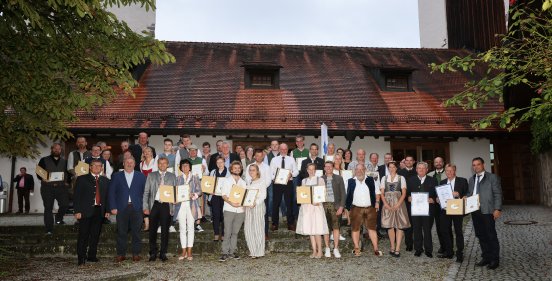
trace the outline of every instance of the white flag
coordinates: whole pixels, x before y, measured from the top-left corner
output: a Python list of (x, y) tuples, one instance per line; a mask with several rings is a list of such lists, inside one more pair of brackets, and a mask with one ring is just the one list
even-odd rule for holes
[(328, 146), (328, 136), (327, 125), (326, 125), (323, 123), (322, 122), (321, 129), (321, 143), (320, 150), (321, 156), (323, 156), (327, 154)]

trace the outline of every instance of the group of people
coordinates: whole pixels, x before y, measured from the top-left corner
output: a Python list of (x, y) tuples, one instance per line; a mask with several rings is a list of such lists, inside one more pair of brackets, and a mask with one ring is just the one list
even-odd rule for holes
[[(86, 151), (86, 138), (77, 138), (77, 150), (70, 152), (67, 162), (61, 156), (61, 144), (52, 145), (51, 155), (41, 159), (39, 165), (49, 173), (58, 172), (74, 175), (77, 163), (82, 160), (90, 165), (90, 173), (64, 181), (42, 181), (41, 193), (44, 201), (44, 218), (47, 234), (53, 231), (53, 200), (57, 200), (60, 207), (55, 219), (56, 224), (62, 222), (66, 204), (63, 185), (70, 182), (74, 187), (73, 199), (75, 216), (79, 221), (78, 264), (97, 261), (96, 252), (102, 221), (111, 215), (116, 215), (117, 227), (117, 262), (126, 260), (128, 230), (132, 236), (132, 260), (139, 261), (141, 251), (140, 234), (143, 224), (149, 232), (149, 261), (167, 260), (169, 229), (178, 221), (182, 251), (179, 260), (191, 260), (195, 231), (208, 210), (211, 215), (215, 242), (222, 241), (220, 261), (240, 258), (237, 251), (238, 234), (243, 225), (250, 257), (255, 258), (265, 256), (265, 240), (269, 239), (269, 229), (276, 232), (280, 226), (279, 213), (286, 214), (287, 230), (309, 236), (312, 249), (311, 258), (332, 257), (340, 258), (339, 241), (344, 238), (340, 232), (343, 217), (350, 222), (355, 257), (362, 254), (360, 245), (362, 233), (371, 241), (374, 255), (381, 256), (385, 253), (377, 246), (383, 230), (387, 230), (391, 245), (389, 255), (400, 258), (403, 236), (407, 251), (414, 251), (415, 256), (433, 257), (432, 227), (435, 222), (439, 241), (438, 257), (463, 261), (462, 215), (448, 215), (439, 203), (435, 187), (449, 184), (456, 199), (479, 194), (480, 209), (472, 214), (475, 231), (481, 245), (483, 259), (476, 264), (494, 269), (499, 264), (499, 246), (494, 223), (501, 213), (501, 190), (499, 178), (485, 170), (484, 159), (477, 157), (471, 162), (475, 175), (467, 179), (456, 176), (456, 166), (440, 157), (433, 159), (434, 170), (430, 172), (426, 162), (415, 162), (413, 156), (406, 156), (402, 169), (389, 152), (384, 155), (384, 165), (378, 165), (379, 155), (372, 152), (367, 160), (364, 149), (357, 150), (355, 160), (350, 150), (338, 149), (331, 143), (325, 156), (319, 158), (319, 146), (313, 143), (307, 150), (302, 136), (296, 136), (296, 148), (289, 153), (287, 144), (273, 140), (267, 149), (241, 148), (239, 153), (232, 153), (228, 142), (220, 140), (216, 143), (217, 152), (211, 155), (209, 143), (204, 143), (201, 152), (188, 135), (182, 135), (177, 147), (171, 139), (165, 139), (163, 152), (158, 154), (149, 144), (147, 133), (140, 133), (137, 144), (121, 143), (123, 151), (114, 165), (102, 157), (103, 151), (99, 145), (93, 146), (91, 152)], [(190, 185), (190, 201), (173, 204), (160, 201), (160, 185), (183, 185)], [(297, 204), (296, 189), (300, 186), (325, 186), (325, 201), (320, 203)], [(253, 206), (244, 207), (230, 200), (230, 190), (235, 185), (258, 191)], [(419, 216), (411, 214), (411, 192), (428, 192), (429, 216)], [(220, 195), (201, 193), (201, 175), (215, 176), (221, 191)], [(287, 180), (274, 181), (280, 169), (289, 170)], [(157, 243), (158, 230), (162, 235), (159, 249)], [(197, 165), (201, 166), (200, 173), (191, 169)]]

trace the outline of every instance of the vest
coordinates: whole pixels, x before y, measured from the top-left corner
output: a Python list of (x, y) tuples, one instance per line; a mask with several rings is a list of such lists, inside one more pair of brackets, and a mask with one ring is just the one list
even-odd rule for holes
[(85, 151), (83, 154), (84, 159), (82, 159), (80, 157), (80, 153), (76, 150), (71, 153), (73, 158), (73, 168), (75, 168), (78, 164), (79, 161), (85, 161), (83, 160), (87, 158), (91, 157), (91, 152), (89, 151)]
[[(369, 189), (371, 205), (373, 207), (375, 207), (376, 200), (375, 187), (374, 181), (372, 177), (366, 177), (365, 182)], [(351, 198), (354, 196), (354, 190), (356, 186), (356, 180), (355, 178), (351, 178), (349, 181), (349, 188), (351, 188)], [(351, 204), (352, 204), (352, 200), (351, 199)]]
[(179, 149), (180, 157), (180, 159), (185, 159), (189, 158), (189, 153), (187, 149), (185, 148), (181, 148), (183, 149)]
[(188, 159), (191, 163), (193, 165), (202, 164), (203, 158), (197, 157), (194, 159), (188, 158)]
[(176, 156), (175, 154), (167, 154), (163, 152), (164, 153), (159, 154), (159, 158), (167, 158), (169, 161), (169, 167), (173, 167), (175, 166), (175, 162)]
[[(48, 156), (44, 158), (45, 169), (48, 173), (57, 172), (65, 172), (67, 164), (65, 159), (61, 158), (59, 160), (56, 166), (52, 156)], [(61, 181), (57, 182), (48, 182), (51, 183), (57, 183), (62, 182), (64, 181)]]
[[(275, 156), (272, 152), (269, 152), (267, 155), (268, 160), (269, 164), (269, 166), (272, 160)], [(281, 155), (279, 154), (279, 153), (275, 155), (277, 156)]]

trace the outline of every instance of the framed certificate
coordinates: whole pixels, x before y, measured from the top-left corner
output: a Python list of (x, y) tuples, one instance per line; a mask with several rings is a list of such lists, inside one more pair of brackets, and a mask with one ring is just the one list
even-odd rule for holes
[(326, 202), (326, 186), (299, 186), (296, 190), (297, 204), (310, 204), (321, 203)]
[(442, 185), (435, 187), (440, 203), (439, 202), (441, 209), (445, 209), (447, 206), (447, 200), (454, 199), (454, 197), (452, 192), (452, 188), (450, 184), (444, 184), (446, 185)]
[(64, 179), (64, 172), (51, 172), (49, 176), (49, 180), (47, 180), (51, 182), (58, 181), (63, 181)]
[(246, 189), (243, 187), (237, 185), (233, 185), (229, 194), (229, 198), (228, 200), (233, 203), (239, 204), (240, 205), (242, 204), (245, 197)]
[(244, 199), (241, 205), (245, 207), (251, 207), (256, 204), (255, 203), (256, 198), (259, 191), (258, 189), (247, 189), (245, 194)]
[(476, 195), (470, 196), (466, 198), (465, 199), (465, 214), (468, 214), (473, 212), (479, 210), (480, 207), (479, 196), (477, 193)]
[(195, 175), (199, 177), (199, 179), (202, 179), (203, 172), (202, 167), (203, 167), (202, 164), (194, 164), (196, 165), (192, 165), (192, 167), (191, 171), (192, 175)]
[(414, 216), (429, 216), (429, 193), (425, 192), (412, 192), (411, 195), (411, 215)]
[(326, 186), (313, 186), (311, 187), (312, 191), (312, 203), (321, 203), (326, 202)]
[(324, 171), (322, 170), (316, 170), (315, 172), (315, 176), (320, 177), (322, 177), (324, 173)]
[(217, 183), (217, 178), (213, 176), (204, 176), (201, 180), (201, 189), (203, 193), (212, 194), (216, 193), (215, 192), (216, 187)]
[(44, 180), (44, 181), (48, 181), (48, 173), (45, 169), (38, 165), (37, 165), (35, 170), (37, 175), (38, 176)]
[(449, 215), (464, 215), (464, 200), (462, 199), (448, 199), (447, 201), (446, 210), (446, 214)]
[(159, 187), (160, 199), (161, 202), (171, 203), (175, 203), (182, 202), (190, 200), (190, 186), (186, 184), (184, 185), (174, 186), (166, 185), (162, 185)]
[(296, 164), (299, 171), (301, 170), (302, 166), (303, 159), (304, 160), (308, 158), (306, 157), (298, 157), (300, 158), (296, 158)]
[(182, 185), (176, 186), (176, 202), (181, 202), (190, 201), (190, 188), (189, 184), (186, 184)]
[(86, 163), (82, 161), (79, 161), (79, 162), (75, 168), (74, 170), (76, 175), (78, 176), (85, 175), (89, 173), (89, 164)]
[(312, 202), (311, 195), (311, 187), (309, 186), (298, 186), (296, 190), (296, 191), (297, 204), (309, 204)]
[(275, 184), (286, 185), (287, 185), (289, 177), (291, 174), (291, 170), (287, 169), (278, 168), (276, 172), (276, 176), (274, 182)]

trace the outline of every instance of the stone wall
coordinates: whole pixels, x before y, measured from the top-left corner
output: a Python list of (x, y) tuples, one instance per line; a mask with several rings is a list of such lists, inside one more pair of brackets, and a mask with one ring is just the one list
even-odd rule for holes
[(549, 152), (539, 154), (538, 159), (538, 164), (540, 176), (540, 182), (541, 204), (552, 208), (552, 150), (547, 151)]

